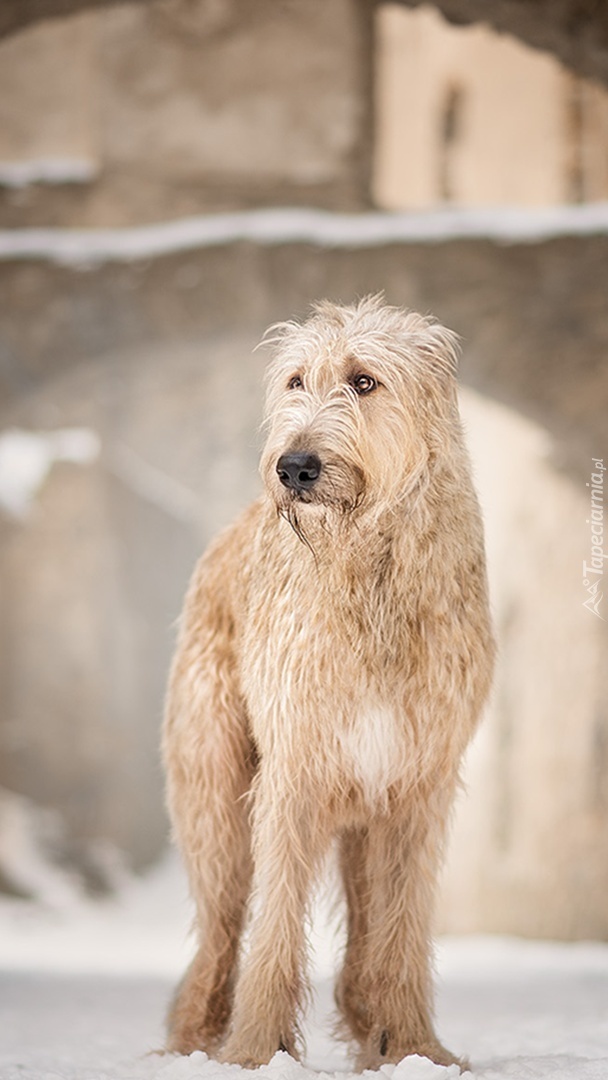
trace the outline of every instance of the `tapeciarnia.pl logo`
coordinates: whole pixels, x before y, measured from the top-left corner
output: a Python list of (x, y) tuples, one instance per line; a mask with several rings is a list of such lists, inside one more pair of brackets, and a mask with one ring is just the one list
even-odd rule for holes
[(604, 476), (606, 469), (603, 458), (596, 459), (592, 458), (592, 470), (590, 482), (586, 485), (590, 490), (590, 518), (585, 521), (590, 527), (590, 538), (591, 542), (589, 562), (583, 560), (583, 585), (588, 595), (583, 602), (584, 607), (603, 620), (599, 608), (603, 597), (602, 586), (602, 581), (604, 570), (604, 560), (608, 557), (604, 550)]

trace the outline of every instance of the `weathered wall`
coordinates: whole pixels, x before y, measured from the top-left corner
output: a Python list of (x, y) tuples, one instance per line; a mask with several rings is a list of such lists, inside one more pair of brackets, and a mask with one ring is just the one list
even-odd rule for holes
[(76, 270), (39, 260), (4, 262), (2, 286), (12, 299), (3, 326), (3, 425), (41, 431), (82, 425), (101, 436), (101, 457), (91, 465), (56, 463), (25, 521), (2, 520), (2, 635), (13, 647), (3, 651), (2, 681), (9, 707), (1, 726), (0, 785), (8, 779), (36, 799), (44, 773), (44, 796), (64, 812), (79, 859), (94, 862), (99, 840), (112, 840), (142, 866), (166, 840), (156, 746), (173, 620), (197, 549), (257, 488), (256, 469), (263, 355), (250, 353), (265, 324), (303, 312), (311, 300), (325, 294), (342, 300), (384, 287), (389, 301), (434, 312), (465, 337), (462, 381), (495, 401), (470, 397), (466, 413), (487, 520), (492, 586), (501, 654), (493, 707), (469, 762), (470, 795), (458, 818), (442, 913), (443, 928), (506, 931), (544, 936), (608, 937), (606, 859), (608, 711), (602, 659), (606, 648), (605, 624), (583, 609), (582, 562), (588, 552), (586, 488), (591, 455), (604, 457), (608, 383), (605, 361), (608, 332), (604, 284), (608, 238), (601, 236), (502, 246), (487, 240), (405, 244), (339, 251), (307, 244), (237, 244)]
[[(496, 402), (464, 390), (462, 408), (485, 519), (490, 580), (499, 644), (497, 674), (490, 709), (470, 752), (465, 772), (466, 790), (459, 799), (441, 896), (440, 926), (451, 933), (503, 933), (555, 939), (606, 939), (608, 931), (605, 870), (608, 865), (608, 682), (606, 678), (607, 626), (583, 605), (582, 562), (590, 558), (590, 501), (588, 484), (596, 471), (589, 456), (580, 459), (587, 476), (575, 481), (555, 467), (553, 441), (545, 429)], [(608, 466), (606, 437), (596, 451)], [(599, 607), (605, 619), (606, 599)]]
[(39, 23), (0, 44), (0, 223), (7, 225), (126, 225), (237, 207), (304, 203), (336, 208), (364, 208), (372, 199), (383, 208), (412, 208), (449, 201), (462, 205), (540, 204), (603, 199), (608, 195), (608, 93), (601, 85), (571, 74), (558, 60), (480, 25), (454, 29), (431, 7), (414, 12), (397, 3), (373, 9), (365, 0), (295, 1), (278, 6), (267, 0), (167, 0), (147, 5), (125, 4), (109, 10)]
[[(58, 809), (67, 829), (61, 847), (93, 884), (105, 881), (108, 843), (124, 855), (137, 868), (152, 862), (167, 840), (158, 749), (160, 720), (175, 621), (191, 569), (200, 550), (220, 524), (228, 521), (255, 487), (255, 458), (250, 449), (256, 426), (261, 362), (250, 364), (251, 338), (232, 335), (229, 341), (208, 338), (203, 342), (156, 349), (151, 343), (83, 363), (28, 394), (4, 418), (0, 457), (15, 425), (40, 434), (41, 447), (52, 453), (48, 432), (83, 430), (101, 441), (99, 457), (80, 461), (57, 460), (22, 516), (0, 515), (1, 651), (0, 784), (27, 795), (37, 804)], [(230, 405), (238, 358), (238, 403)]]
[(389, 209), (416, 208), (448, 201), (460, 205), (535, 205), (602, 200), (608, 198), (608, 91), (598, 83), (575, 76), (552, 55), (528, 47), (512, 36), (499, 34), (486, 25), (453, 27), (431, 6), (412, 11), (399, 3), (380, 7), (377, 20), (376, 105), (373, 189), (375, 203)]
[(113, 8), (124, 2), (132, 2), (151, 3), (153, 0), (5, 0), (0, 11), (0, 37), (12, 35), (35, 23), (52, 19), (59, 19), (93, 9)]
[[(533, 47), (552, 53), (582, 75), (608, 82), (608, 9), (604, 3), (585, 0), (488, 0), (436, 0), (436, 5), (446, 18), (458, 25), (482, 22), (490, 24), (497, 30), (512, 34)], [(410, 7), (419, 7), (428, 0), (396, 0)]]
[(370, 13), (363, 0), (292, 0), (279, 6), (271, 0), (168, 1), (151, 5), (131, 5), (34, 27), (0, 45), (0, 221), (5, 225), (119, 225), (174, 218), (226, 207), (299, 203), (356, 209), (368, 203), (371, 150), (371, 83), (372, 41)]
[(0, 221), (7, 225), (118, 225), (172, 218), (233, 207), (303, 203), (339, 208), (362, 208), (372, 199), (386, 209), (418, 207), (446, 200), (461, 204), (535, 204), (603, 199), (608, 192), (608, 169), (605, 150), (608, 128), (608, 94), (600, 85), (570, 74), (556, 59), (481, 26), (454, 29), (432, 8), (413, 12), (398, 4), (382, 5), (375, 14), (365, 0), (332, 0), (332, 4), (295, 0), (279, 7), (265, 0), (246, 5), (243, 0), (168, 0), (148, 5), (129, 5), (38, 24), (0, 44)]
[[(498, 30), (510, 33), (533, 46), (553, 53), (582, 75), (608, 82), (608, 11), (602, 2), (590, 3), (584, 0), (467, 0), (437, 0), (437, 6), (447, 18), (458, 24), (477, 22), (487, 22)], [(125, 0), (4, 0), (0, 16), (0, 36), (13, 33), (21, 28), (39, 20), (63, 16), (94, 8), (115, 7)], [(428, 0), (397, 0), (413, 8)], [(368, 0), (369, 6), (374, 7), (384, 0)], [(152, 0), (138, 0), (149, 4)]]

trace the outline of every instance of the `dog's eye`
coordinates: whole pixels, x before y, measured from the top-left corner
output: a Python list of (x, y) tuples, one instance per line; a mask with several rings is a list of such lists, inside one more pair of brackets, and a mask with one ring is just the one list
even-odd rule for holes
[(377, 381), (372, 376), (365, 374), (359, 374), (352, 379), (351, 384), (358, 395), (362, 396), (371, 392), (377, 388)]
[(289, 380), (287, 385), (289, 390), (303, 388), (303, 381), (301, 375), (293, 375)]

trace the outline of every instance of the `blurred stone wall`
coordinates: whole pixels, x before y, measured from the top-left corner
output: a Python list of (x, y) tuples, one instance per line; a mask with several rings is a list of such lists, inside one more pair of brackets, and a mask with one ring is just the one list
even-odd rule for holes
[(241, 206), (303, 203), (357, 209), (370, 202), (372, 14), (365, 0), (255, 0), (164, 0), (150, 5), (131, 4), (33, 26), (0, 43), (0, 225), (124, 225)]
[[(536, 49), (550, 53), (584, 77), (598, 79), (608, 84), (608, 9), (604, 3), (585, 0), (438, 0), (436, 5), (445, 17), (456, 26), (468, 25), (472, 23), (488, 23), (499, 33), (513, 35)], [(402, 5), (415, 8), (427, 5), (427, 0), (398, 0)]]
[(412, 208), (447, 200), (460, 204), (534, 204), (607, 198), (608, 90), (567, 70), (556, 59), (481, 25), (456, 29), (429, 6), (413, 13), (402, 4), (378, 4), (376, 15), (368, 0), (285, 0), (281, 5), (264, 0), (156, 0), (39, 23), (0, 42), (0, 225), (126, 225), (237, 207), (304, 203), (342, 209), (362, 209), (372, 200), (386, 208)]
[[(437, 0), (436, 6), (451, 23), (458, 25), (486, 22), (500, 32), (514, 35), (534, 48), (554, 53), (569, 67), (586, 77), (608, 82), (608, 11), (602, 3), (591, 3), (587, 0)], [(85, 9), (111, 7), (126, 0), (27, 0), (4, 0), (0, 13), (0, 36), (9, 35), (40, 20), (70, 15)], [(428, 0), (399, 0), (405, 6), (416, 7), (427, 4)], [(380, 6), (385, 0), (368, 0), (370, 9)], [(137, 0), (148, 4), (153, 0)]]
[[(576, 455), (580, 478), (559, 467), (564, 446), (545, 428), (504, 405), (464, 389), (462, 409), (484, 514), (491, 591), (499, 644), (497, 670), (490, 708), (470, 750), (464, 774), (465, 787), (458, 800), (441, 895), (440, 926), (451, 933), (503, 933), (553, 939), (607, 939), (608, 919), (605, 898), (608, 852), (608, 707), (606, 597), (601, 600), (597, 615), (582, 605), (589, 595), (583, 584), (582, 564), (590, 554), (590, 501), (588, 484), (596, 470), (589, 454)], [(595, 454), (607, 455), (606, 437), (597, 439)]]
[[(19, 432), (36, 440), (50, 467), (18, 509), (0, 511), (0, 573), (1, 615), (0, 686), (2, 691), (0, 785), (28, 796), (35, 804), (57, 809), (64, 829), (58, 845), (64, 859), (78, 867), (92, 886), (111, 885), (115, 857), (137, 868), (150, 864), (166, 844), (167, 834), (158, 746), (163, 700), (176, 621), (189, 575), (199, 552), (221, 523), (228, 521), (255, 489), (255, 432), (259, 419), (260, 362), (249, 362), (254, 340), (245, 332), (155, 345), (149, 326), (137, 344), (112, 341), (112, 350), (99, 356), (85, 350), (73, 367), (40, 383), (1, 414), (0, 472), (6, 450), (13, 449), (13, 467), (27, 483), (27, 446), (19, 448)], [(87, 436), (95, 451), (80, 455), (53, 452), (59, 437), (64, 443)], [(234, 370), (241, 372), (234, 395)], [(112, 322), (111, 302), (104, 318)]]
[(429, 4), (414, 12), (399, 4), (387, 4), (379, 8), (374, 171), (372, 190), (377, 204), (392, 209), (431, 206), (443, 201), (464, 205), (539, 205), (607, 199), (608, 195), (608, 88), (596, 82), (573, 74), (552, 54), (538, 51), (483, 24), (461, 27), (450, 26)]

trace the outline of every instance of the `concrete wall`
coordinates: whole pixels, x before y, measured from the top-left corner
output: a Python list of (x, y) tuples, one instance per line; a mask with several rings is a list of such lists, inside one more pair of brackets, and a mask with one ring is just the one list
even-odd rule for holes
[[(492, 597), (499, 640), (498, 668), (491, 707), (468, 756), (465, 791), (458, 802), (441, 900), (440, 925), (451, 933), (503, 933), (555, 939), (606, 939), (605, 869), (608, 864), (608, 799), (606, 625), (583, 605), (582, 561), (589, 558), (590, 479), (594, 469), (590, 457), (580, 459), (588, 477), (575, 480), (554, 466), (555, 444), (546, 428), (489, 399), (464, 390), (462, 407), (485, 518)], [(607, 456), (606, 438), (596, 452)], [(606, 618), (605, 599), (599, 609)]]
[(608, 197), (608, 90), (567, 71), (556, 59), (482, 26), (454, 29), (429, 6), (413, 13), (400, 4), (379, 4), (376, 15), (366, 0), (293, 0), (279, 7), (268, 0), (173, 1), (161, 4), (123, 4), (116, 8), (38, 24), (0, 43), (0, 225), (125, 225), (235, 207), (305, 203), (344, 209), (365, 207), (372, 199), (385, 208), (420, 207), (447, 200), (461, 204), (538, 204), (599, 199)]
[(386, 4), (379, 9), (376, 108), (376, 133), (373, 188), (376, 203), (388, 209), (414, 208), (448, 201), (463, 205), (536, 205), (608, 198), (608, 90), (571, 74), (551, 54), (540, 52), (483, 25), (452, 27), (430, 5), (412, 13), (400, 4)]
[(6, 225), (54, 224), (119, 225), (177, 217), (225, 207), (302, 203), (356, 208), (367, 204), (371, 145), (371, 13), (363, 0), (292, 0), (279, 6), (271, 0), (172, 1), (162, 4), (132, 5), (32, 27), (0, 44), (0, 222)]
[[(255, 456), (251, 451), (258, 415), (259, 364), (248, 366), (251, 338), (215, 340), (155, 349), (150, 342), (96, 359), (82, 355), (82, 363), (24, 395), (3, 418), (0, 457), (17, 442), (16, 429), (32, 435), (52, 466), (17, 512), (0, 514), (1, 672), (0, 783), (58, 811), (64, 826), (60, 849), (93, 886), (107, 884), (108, 847), (135, 868), (149, 864), (163, 848), (167, 834), (158, 746), (162, 707), (175, 623), (193, 562), (218, 525), (229, 520), (255, 486)], [(99, 442), (99, 454), (71, 455), (52, 453), (59, 440), (88, 434)], [(237, 408), (229, 400), (236, 356), (241, 362)], [(28, 447), (13, 451), (13, 469), (26, 473)]]
[[(569, 67), (583, 76), (608, 82), (608, 13), (603, 4), (589, 4), (588, 0), (487, 0), (437, 0), (437, 6), (449, 20), (459, 25), (483, 21), (493, 25), (497, 31), (512, 34), (533, 47), (554, 53)], [(0, 15), (0, 36), (8, 35), (39, 20), (60, 17), (89, 9), (115, 6), (126, 0), (28, 0), (27, 5), (20, 0), (4, 0)], [(428, 0), (400, 0), (404, 5), (415, 8)], [(377, 0), (368, 0), (369, 8), (377, 7)], [(137, 0), (148, 4), (153, 0)]]
[[(534, 48), (551, 53), (560, 59), (564, 64), (584, 77), (597, 79), (606, 84), (608, 80), (608, 10), (603, 3), (591, 4), (586, 0), (437, 0), (436, 5), (448, 20), (458, 26), (481, 22), (490, 24), (497, 32), (512, 35)], [(415, 8), (426, 4), (428, 0), (401, 0), (402, 5)]]

